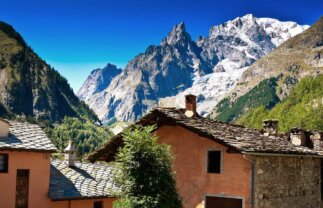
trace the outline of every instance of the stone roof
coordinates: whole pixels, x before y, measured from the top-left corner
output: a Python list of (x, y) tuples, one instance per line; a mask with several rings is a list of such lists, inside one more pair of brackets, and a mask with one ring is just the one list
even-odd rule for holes
[(74, 167), (69, 167), (65, 161), (55, 160), (51, 160), (50, 180), (49, 197), (53, 200), (67, 200), (72, 199), (95, 198), (104, 198), (113, 197), (111, 192), (117, 190), (112, 182), (112, 166), (110, 165), (97, 164), (76, 162)]
[(27, 151), (48, 152), (56, 152), (57, 150), (50, 140), (44, 132), (38, 125), (25, 122), (5, 121), (9, 123), (9, 136), (0, 138), (0, 150), (22, 150)]
[[(166, 125), (179, 125), (200, 135), (200, 136), (205, 137), (229, 147), (229, 151), (247, 153), (260, 153), (283, 154), (312, 155), (318, 155), (319, 152), (307, 147), (301, 146), (296, 146), (289, 141), (287, 137), (283, 135), (275, 136), (264, 136), (259, 130), (247, 128), (243, 126), (209, 119), (197, 115), (192, 117), (185, 116), (185, 109), (165, 108), (156, 108), (139, 120), (136, 124), (147, 125), (155, 125), (159, 126)], [(88, 157), (91, 162), (98, 160), (113, 161), (118, 147), (123, 144), (122, 138), (122, 134), (118, 134), (107, 142), (103, 147), (97, 150)]]

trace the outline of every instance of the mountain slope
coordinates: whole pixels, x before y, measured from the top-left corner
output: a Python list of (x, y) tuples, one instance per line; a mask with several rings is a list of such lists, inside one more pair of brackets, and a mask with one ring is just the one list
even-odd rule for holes
[[(314, 25), (302, 33), (288, 40), (272, 52), (256, 62), (245, 71), (234, 89), (230, 93), (225, 101), (230, 103), (226, 108), (220, 107), (221, 101), (216, 107), (214, 113), (210, 116), (213, 117), (220, 118), (229, 111), (236, 107), (239, 99), (244, 98), (250, 90), (258, 85), (261, 81), (272, 77), (277, 78), (278, 85), (276, 88), (276, 95), (282, 100), (289, 95), (289, 90), (305, 76), (319, 74), (323, 72), (323, 60), (322, 56), (323, 52), (323, 18), (320, 18)], [(240, 114), (232, 115), (230, 119), (225, 119), (227, 122), (238, 118)], [(240, 110), (247, 113), (248, 108)]]
[(158, 105), (175, 107), (184, 105), (184, 95), (191, 93), (198, 96), (198, 111), (201, 115), (205, 115), (214, 107), (214, 103), (220, 101), (229, 91), (233, 89), (247, 67), (272, 50), (282, 42), (301, 31), (305, 30), (308, 26), (300, 26), (293, 22), (281, 22), (277, 20), (268, 18), (257, 18), (251, 15), (246, 15), (216, 26), (211, 27), (209, 37), (200, 37), (196, 43), (192, 41), (190, 36), (186, 31), (183, 23), (175, 26), (168, 36), (162, 40), (161, 45), (148, 47), (145, 53), (140, 54), (130, 61), (123, 72), (113, 78), (109, 86), (102, 92), (90, 94), (86, 101), (105, 123), (113, 118), (120, 121), (134, 121), (148, 110)]
[(35, 53), (32, 50), (25, 42), (21, 36), (9, 25), (0, 21), (0, 113), (0, 117), (7, 116), (24, 115), (28, 117), (32, 117), (43, 120), (56, 121), (60, 121), (66, 116), (81, 117), (93, 120), (97, 120), (97, 116), (88, 108), (86, 104), (77, 98), (70, 87), (66, 79), (62, 77), (59, 73), (52, 68)]
[(262, 105), (250, 111), (245, 115), (238, 120), (237, 122), (246, 126), (254, 128), (262, 128), (262, 120), (269, 118), (274, 119), (278, 119), (280, 123), (279, 127), (281, 131), (289, 131), (293, 127), (300, 127), (306, 129), (315, 129), (323, 131), (323, 75), (319, 75), (315, 77), (311, 76), (303, 79), (293, 88), (289, 96), (283, 101), (270, 110), (269, 110), (264, 106)]
[(228, 98), (222, 100), (218, 104), (218, 110), (223, 112), (217, 116), (217, 119), (223, 121), (230, 121), (235, 120), (235, 118), (239, 117), (249, 110), (259, 106), (264, 106), (268, 109), (272, 108), (275, 105), (280, 101), (276, 93), (277, 81), (276, 77), (261, 81), (256, 87), (255, 87), (243, 96), (239, 97), (232, 107), (230, 101)]
[(122, 72), (121, 69), (117, 68), (115, 65), (108, 63), (103, 69), (99, 68), (92, 71), (77, 93), (77, 95), (80, 99), (85, 101), (85, 102), (89, 101), (89, 100), (93, 94), (101, 92), (107, 88), (111, 82), (113, 78)]

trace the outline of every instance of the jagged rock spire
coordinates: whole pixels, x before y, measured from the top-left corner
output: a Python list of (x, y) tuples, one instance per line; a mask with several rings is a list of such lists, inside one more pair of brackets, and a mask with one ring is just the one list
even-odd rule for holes
[(168, 34), (167, 41), (167, 42), (169, 45), (173, 45), (181, 41), (187, 41), (187, 42), (191, 41), (191, 39), (190, 35), (186, 32), (185, 27), (185, 26), (184, 22), (181, 22), (173, 27), (172, 31)]

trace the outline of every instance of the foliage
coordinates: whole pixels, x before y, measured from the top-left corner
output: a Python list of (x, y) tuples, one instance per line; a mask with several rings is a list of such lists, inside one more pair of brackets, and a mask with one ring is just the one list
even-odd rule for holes
[(163, 144), (157, 144), (157, 137), (151, 133), (155, 130), (154, 126), (143, 127), (137, 126), (126, 131), (123, 138), (125, 144), (123, 148), (120, 148), (117, 157), (115, 177), (116, 185), (121, 188), (119, 195), (120, 199), (114, 204), (114, 208), (178, 208), (182, 207), (181, 199), (177, 193), (175, 180), (172, 170), (172, 162), (173, 158), (170, 151), (170, 146)]
[(51, 140), (57, 148), (61, 151), (65, 149), (69, 140), (73, 140), (76, 145), (78, 152), (79, 156), (83, 158), (86, 154), (91, 152), (101, 145), (108, 139), (113, 135), (107, 128), (102, 126), (98, 126), (88, 120), (82, 120), (77, 118), (65, 117), (62, 124), (49, 127), (45, 128), (45, 131)]
[(266, 106), (266, 108), (272, 108), (275, 104), (279, 102), (279, 98), (276, 94), (277, 78), (271, 78), (262, 81), (255, 87), (243, 96), (239, 97), (236, 102), (232, 103), (228, 97), (219, 102), (217, 106), (217, 111), (218, 115), (217, 115), (216, 119), (224, 121), (231, 121), (235, 120), (241, 116), (247, 111), (262, 105)]
[(21, 35), (17, 32), (16, 32), (12, 26), (7, 24), (4, 22), (0, 21), (0, 27), (3, 32), (9, 37), (14, 39), (18, 41), (17, 42), (21, 45), (26, 46), (26, 44)]
[(237, 122), (249, 127), (261, 128), (261, 123), (263, 119), (271, 118), (279, 120), (279, 127), (281, 131), (287, 131), (294, 127), (299, 127), (307, 129), (314, 129), (323, 130), (323, 75), (319, 75), (315, 77), (311, 76), (303, 79), (293, 88), (289, 96), (283, 101), (270, 110), (263, 106), (257, 108), (249, 112), (244, 116)]
[[(4, 22), (0, 22), (0, 70), (5, 79), (4, 82), (0, 83), (0, 88), (5, 89), (6, 99), (0, 99), (0, 116), (11, 120), (26, 121), (39, 124), (46, 132), (55, 145), (61, 150), (65, 148), (69, 139), (74, 140), (77, 145), (80, 157), (92, 151), (104, 141), (112, 135), (106, 128), (95, 125), (99, 120), (95, 113), (82, 101), (75, 95), (67, 80), (62, 76), (53, 68), (40, 58), (25, 42), (20, 34), (14, 30), (14, 28)], [(61, 125), (53, 125), (53, 123), (59, 124)]]
[(79, 100), (65, 78), (63, 77), (54, 69), (44, 61), (28, 46), (20, 35), (9, 25), (0, 21), (0, 70), (4, 70), (5, 74), (6, 82), (0, 83), (5, 88), (7, 95), (7, 99), (1, 99), (1, 106), (5, 108), (6, 112), (1, 110), (0, 114), (22, 115), (28, 117), (34, 117), (39, 120), (47, 120), (53, 122), (61, 122), (65, 116), (72, 117), (77, 117), (83, 119), (88, 119), (94, 121), (99, 121), (94, 112), (83, 102)]

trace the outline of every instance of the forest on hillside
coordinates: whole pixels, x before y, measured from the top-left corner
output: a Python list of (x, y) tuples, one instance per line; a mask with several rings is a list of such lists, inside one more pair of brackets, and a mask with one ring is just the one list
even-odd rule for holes
[(292, 90), (289, 96), (281, 102), (276, 105), (271, 109), (268, 109), (264, 104), (256, 108), (252, 109), (239, 119), (238, 118), (237, 123), (250, 127), (259, 129), (262, 128), (262, 120), (267, 119), (279, 119), (279, 127), (280, 131), (287, 132), (293, 127), (300, 127), (306, 129), (314, 129), (323, 131), (323, 75), (319, 75), (317, 76), (312, 76), (306, 77), (299, 82)]

